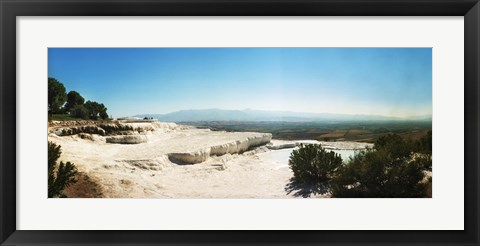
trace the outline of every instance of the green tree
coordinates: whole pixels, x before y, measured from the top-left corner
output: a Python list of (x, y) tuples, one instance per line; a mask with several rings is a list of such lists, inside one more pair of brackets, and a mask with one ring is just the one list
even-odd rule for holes
[(59, 162), (58, 169), (56, 163), (61, 154), (61, 146), (55, 144), (51, 142), (48, 142), (48, 198), (59, 197), (67, 197), (63, 192), (65, 188), (72, 184), (77, 182), (75, 176), (77, 173), (77, 169), (73, 163), (69, 162), (63, 163), (64, 162)]
[(71, 109), (78, 105), (83, 105), (85, 101), (84, 99), (78, 92), (74, 91), (70, 91), (67, 95), (67, 101), (65, 105), (65, 109), (66, 111), (71, 113)]
[(102, 104), (101, 103), (102, 109), (99, 114), (100, 118), (105, 120), (106, 119), (110, 118), (109, 117), (107, 111), (106, 113), (107, 108)]
[(342, 160), (339, 154), (326, 150), (319, 145), (314, 144), (303, 145), (298, 149), (292, 151), (289, 161), (289, 166), (293, 172), (295, 180), (301, 183), (315, 184), (329, 181), (334, 176), (336, 169), (342, 165)]
[(73, 116), (77, 118), (85, 119), (89, 119), (89, 112), (85, 106), (83, 105), (75, 105), (74, 107), (70, 109), (70, 114)]
[(66, 91), (64, 85), (54, 78), (49, 77), (48, 80), (48, 108), (50, 115), (53, 114), (62, 113), (62, 107), (65, 102), (67, 99)]
[(332, 193), (334, 197), (365, 197), (406, 198), (425, 197), (426, 193), (426, 185), (422, 181), (424, 178), (423, 168), (424, 163), (415, 160), (412, 150), (412, 145), (397, 135), (388, 135), (378, 139), (375, 144), (373, 149), (368, 149), (357, 154), (347, 163), (343, 165), (338, 169), (337, 174), (332, 181)]
[(107, 109), (102, 102), (102, 104), (92, 101), (88, 101), (85, 103), (85, 107), (88, 111), (90, 120), (91, 119), (100, 119), (98, 118), (106, 119), (108, 118)]

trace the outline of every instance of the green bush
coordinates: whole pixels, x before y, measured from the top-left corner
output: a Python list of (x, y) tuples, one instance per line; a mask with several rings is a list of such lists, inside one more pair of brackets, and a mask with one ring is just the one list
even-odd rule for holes
[(349, 162), (339, 168), (337, 174), (332, 181), (332, 195), (335, 197), (371, 197), (406, 198), (425, 197), (426, 193), (426, 185), (421, 181), (425, 178), (423, 173), (425, 162), (416, 160), (412, 152), (413, 148), (411, 142), (405, 141), (397, 135), (389, 135), (380, 138), (375, 144), (373, 149), (369, 149), (356, 154)]
[(61, 161), (57, 168), (56, 163), (61, 154), (61, 147), (51, 142), (48, 142), (48, 198), (59, 197), (66, 197), (63, 190), (70, 185), (77, 182), (75, 176), (77, 173), (77, 169), (73, 163), (69, 162), (63, 163)]
[(426, 170), (431, 171), (432, 169), (432, 159), (431, 155), (419, 153), (415, 153), (413, 158), (415, 159), (413, 161), (417, 163), (417, 164), (421, 166)]
[(383, 136), (376, 140), (374, 144), (374, 149), (378, 151), (382, 151), (389, 155), (390, 158), (394, 160), (399, 159), (411, 157), (410, 156), (413, 150), (413, 145), (411, 141), (405, 141), (403, 138), (396, 134), (389, 134), (384, 136)]
[(298, 149), (292, 151), (289, 161), (289, 166), (294, 174), (294, 178), (297, 182), (304, 183), (315, 184), (329, 181), (333, 177), (335, 172), (342, 164), (342, 160), (339, 154), (323, 149), (320, 145), (315, 145), (303, 145)]
[(415, 143), (415, 151), (419, 153), (427, 154), (431, 155), (432, 153), (432, 131), (428, 131), (427, 134)]

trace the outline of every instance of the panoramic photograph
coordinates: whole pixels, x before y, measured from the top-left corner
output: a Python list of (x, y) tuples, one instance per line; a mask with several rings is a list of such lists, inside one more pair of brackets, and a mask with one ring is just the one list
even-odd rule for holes
[(48, 198), (150, 198), (197, 199), (220, 198), (249, 199), (396, 198), (432, 198), (432, 48), (48, 48)]

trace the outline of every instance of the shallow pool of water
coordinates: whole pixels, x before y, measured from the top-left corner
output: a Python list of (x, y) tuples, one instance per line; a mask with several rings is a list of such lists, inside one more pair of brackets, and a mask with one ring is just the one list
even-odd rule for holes
[[(278, 168), (288, 167), (288, 163), (290, 156), (291, 152), (295, 149), (293, 148), (288, 148), (290, 149), (273, 150), (258, 155), (263, 160), (267, 162), (269, 162), (276, 166)], [(340, 155), (344, 162), (349, 160), (348, 159), (354, 155), (357, 150), (328, 150), (334, 152)]]

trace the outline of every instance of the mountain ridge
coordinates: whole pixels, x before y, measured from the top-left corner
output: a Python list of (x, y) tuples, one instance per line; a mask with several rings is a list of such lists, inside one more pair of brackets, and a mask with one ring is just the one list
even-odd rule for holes
[(185, 122), (208, 121), (287, 121), (292, 122), (296, 121), (300, 122), (317, 121), (432, 121), (432, 115), (424, 115), (408, 117), (399, 117), (375, 115), (355, 114), (356, 115), (346, 114), (320, 113), (312, 113), (285, 111), (278, 111), (256, 110), (249, 109), (239, 110), (231, 110), (212, 108), (210, 109), (197, 109), (181, 110), (165, 114), (139, 114), (132, 116), (141, 118), (150, 117), (163, 121), (170, 122)]

